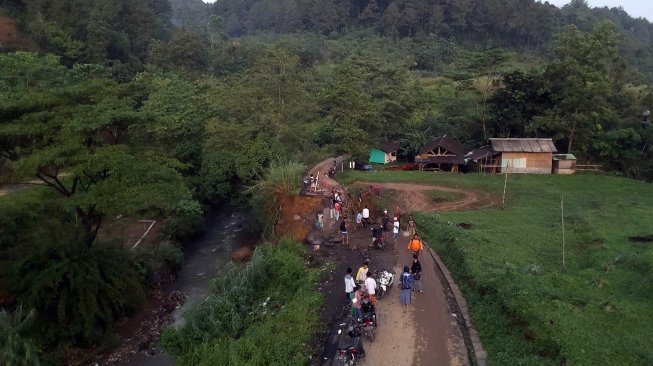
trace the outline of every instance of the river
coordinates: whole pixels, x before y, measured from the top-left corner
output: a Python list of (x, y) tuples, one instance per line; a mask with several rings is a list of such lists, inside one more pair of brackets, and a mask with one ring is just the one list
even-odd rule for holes
[[(229, 260), (233, 251), (244, 246), (256, 243), (259, 237), (257, 233), (252, 233), (250, 229), (253, 223), (253, 217), (227, 207), (208, 213), (205, 219), (206, 225), (206, 231), (191, 242), (184, 244), (184, 254), (185, 260), (182, 268), (177, 274), (177, 278), (167, 287), (171, 291), (180, 291), (187, 295), (187, 299), (183, 306), (173, 312), (176, 327), (183, 323), (183, 313), (190, 307), (206, 299), (209, 294), (210, 280), (215, 277)], [(170, 366), (175, 364), (172, 358), (164, 353), (150, 356), (139, 353), (119, 365), (124, 366)]]

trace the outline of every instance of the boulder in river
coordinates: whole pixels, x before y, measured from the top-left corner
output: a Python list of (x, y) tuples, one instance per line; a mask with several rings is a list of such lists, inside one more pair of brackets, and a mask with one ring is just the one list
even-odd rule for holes
[(253, 251), (250, 247), (246, 246), (233, 251), (232, 256), (231, 256), (233, 261), (240, 262), (240, 263), (248, 261), (252, 256), (253, 255)]
[(307, 235), (305, 239), (305, 242), (312, 245), (321, 245), (324, 241), (323, 237), (321, 236), (319, 232), (314, 231), (310, 231)]

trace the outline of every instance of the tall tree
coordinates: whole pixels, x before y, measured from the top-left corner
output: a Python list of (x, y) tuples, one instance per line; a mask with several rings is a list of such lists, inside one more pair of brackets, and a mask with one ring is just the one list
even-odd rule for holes
[(556, 43), (556, 59), (547, 65), (546, 76), (551, 82), (553, 96), (562, 116), (568, 123), (566, 138), (568, 151), (574, 151), (575, 143), (581, 147), (581, 152), (587, 152), (594, 128), (600, 116), (606, 114), (609, 107), (610, 85), (608, 77), (609, 71), (617, 58), (617, 50), (616, 43), (617, 37), (613, 23), (607, 22), (600, 25), (590, 33), (581, 32), (574, 26), (570, 26), (558, 36)]

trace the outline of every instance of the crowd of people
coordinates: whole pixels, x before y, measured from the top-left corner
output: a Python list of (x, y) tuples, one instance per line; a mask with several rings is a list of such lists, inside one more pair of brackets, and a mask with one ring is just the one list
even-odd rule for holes
[[(409, 265), (405, 265), (399, 278), (400, 298), (400, 303), (406, 307), (412, 303), (412, 293), (415, 292), (423, 293), (423, 287), (421, 283), (422, 268), (419, 258), (420, 253), (424, 250), (424, 245), (418, 234), (415, 231), (417, 226), (411, 216), (407, 226), (408, 232), (412, 234), (406, 249), (412, 254), (412, 263)], [(355, 277), (352, 277), (352, 269), (348, 268), (345, 277), (345, 287), (346, 297), (351, 306), (351, 313), (356, 316), (360, 314), (360, 302), (363, 297), (368, 296), (373, 305), (377, 303), (376, 292), (377, 287), (376, 280), (370, 270), (368, 262), (363, 262), (361, 266), (356, 273)], [(398, 233), (400, 225), (398, 218), (395, 216), (393, 227), (393, 234)], [(398, 237), (394, 234), (395, 245)]]
[[(422, 267), (418, 256), (424, 249), (424, 245), (416, 231), (416, 223), (413, 217), (409, 214), (404, 227), (410, 238), (407, 249), (412, 255), (412, 263), (405, 265), (399, 277), (400, 303), (405, 306), (412, 304), (412, 292), (423, 292), (421, 281)], [(373, 244), (377, 231), (384, 233), (392, 232), (393, 247), (396, 251), (401, 229), (402, 212), (397, 206), (391, 220), (388, 210), (384, 210), (380, 226), (375, 226), (371, 219), (369, 206), (363, 204), (363, 199), (366, 194), (373, 194), (380, 198), (381, 190), (371, 185), (369, 191), (359, 190), (356, 198), (361, 209), (356, 211), (353, 230), (360, 230), (372, 227)], [(352, 315), (359, 315), (362, 299), (367, 296), (373, 305), (377, 303), (376, 292), (377, 287), (376, 280), (370, 271), (368, 263), (364, 262), (353, 277), (352, 269), (348, 268), (345, 277), (345, 291), (347, 300), (351, 305)], [(346, 199), (352, 200), (351, 194), (346, 196), (343, 191), (333, 188), (330, 197), (329, 218), (340, 222), (338, 227), (342, 240), (343, 245), (348, 245), (350, 227), (347, 214), (344, 210)], [(324, 224), (323, 214), (319, 213), (316, 225), (321, 230)], [(315, 189), (313, 185), (314, 180), (309, 177), (307, 182), (311, 188)]]

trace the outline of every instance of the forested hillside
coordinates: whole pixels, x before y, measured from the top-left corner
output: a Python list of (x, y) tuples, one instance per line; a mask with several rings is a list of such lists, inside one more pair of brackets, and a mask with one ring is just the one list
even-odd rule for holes
[[(64, 360), (71, 348), (89, 349), (108, 337), (116, 320), (138, 309), (158, 270), (181, 256), (179, 248), (187, 237), (201, 229), (202, 210), (226, 201), (248, 205), (256, 201), (245, 188), (254, 184), (267, 166), (279, 162), (311, 163), (331, 154), (349, 154), (365, 160), (370, 147), (387, 140), (400, 141), (404, 157), (409, 160), (431, 136), (452, 135), (470, 149), (483, 145), (492, 137), (551, 137), (560, 151), (576, 153), (581, 160), (603, 164), (606, 171), (639, 179), (653, 180), (653, 133), (642, 121), (642, 112), (653, 107), (653, 24), (615, 9), (591, 9), (580, 0), (562, 9), (534, 1), (452, 0), (357, 1), (335, 0), (220, 0), (208, 7), (196, 1), (136, 0), (4, 0), (0, 2), (0, 36), (17, 41), (0, 45), (0, 184), (40, 180), (41, 186), (0, 199), (0, 303), (14, 314), (0, 317), (0, 337), (16, 338), (7, 352), (30, 359)], [(97, 234), (119, 217), (154, 218), (164, 223), (165, 248), (151, 253), (134, 252)], [(12, 312), (20, 305), (37, 315)]]

